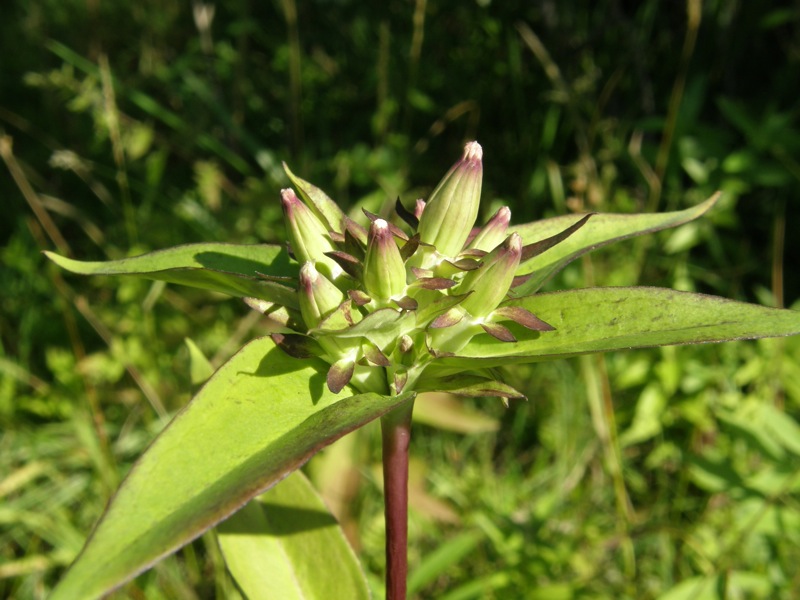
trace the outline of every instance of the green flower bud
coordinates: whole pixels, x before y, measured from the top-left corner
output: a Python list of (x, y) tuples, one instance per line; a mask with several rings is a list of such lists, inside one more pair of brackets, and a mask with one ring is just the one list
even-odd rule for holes
[(300, 270), (299, 277), (299, 302), (301, 314), (306, 325), (310, 329), (317, 327), (322, 320), (338, 308), (345, 299), (344, 293), (316, 269), (314, 263), (309, 261), (304, 263)]
[(469, 248), (481, 250), (489, 252), (505, 239), (511, 216), (511, 210), (507, 207), (503, 205), (479, 232), (469, 245)]
[(295, 256), (299, 262), (306, 262), (310, 261), (324, 265), (324, 272), (335, 280), (344, 270), (332, 259), (326, 256), (325, 253), (335, 251), (332, 241), (324, 224), (296, 195), (293, 189), (281, 189), (281, 199), (284, 213), (288, 236)]
[(363, 282), (366, 292), (372, 297), (385, 300), (404, 294), (406, 287), (406, 272), (403, 260), (396, 242), (387, 222), (382, 219), (377, 219), (370, 225), (367, 248), (364, 263)]
[(520, 262), (522, 243), (520, 236), (516, 233), (512, 233), (505, 241), (484, 257), (482, 266), (475, 270), (468, 272), (457, 289), (457, 294), (472, 292), (460, 305), (474, 317), (483, 317), (489, 315), (502, 302), (509, 290)]
[(428, 201), (421, 216), (418, 230), (420, 234), (422, 242), (434, 245), (439, 253), (453, 258), (462, 250), (477, 217), (479, 208), (482, 180), (482, 147), (476, 142), (470, 142), (465, 145), (463, 158), (455, 164), (435, 188)]

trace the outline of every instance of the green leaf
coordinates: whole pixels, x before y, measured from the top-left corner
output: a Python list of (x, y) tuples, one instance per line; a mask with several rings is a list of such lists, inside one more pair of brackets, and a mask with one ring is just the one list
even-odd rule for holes
[(463, 532), (451, 539), (445, 542), (435, 550), (427, 555), (424, 561), (410, 575), (408, 581), (408, 594), (414, 594), (446, 573), (451, 568), (475, 550), (485, 536), (481, 531), (472, 530)]
[(636, 287), (592, 288), (535, 295), (510, 301), (506, 305), (523, 307), (555, 327), (555, 331), (538, 333), (509, 323), (518, 341), (511, 343), (500, 342), (488, 335), (477, 335), (456, 357), (442, 358), (436, 362), (442, 366), (489, 367), (513, 363), (533, 362), (561, 357), (642, 347), (713, 342), (794, 335), (800, 332), (800, 311), (776, 309), (709, 296), (658, 288)]
[(526, 396), (507, 384), (490, 378), (474, 375), (461, 373), (451, 377), (437, 377), (429, 378), (424, 376), (415, 384), (415, 389), (420, 392), (447, 392), (458, 396), (473, 397), (523, 398)]
[[(673, 227), (692, 221), (707, 212), (718, 200), (719, 193), (695, 207), (680, 211), (648, 214), (594, 214), (585, 225), (566, 239), (548, 250), (521, 264), (517, 272), (518, 276), (532, 273), (531, 278), (516, 288), (515, 292), (521, 295), (529, 295), (536, 291), (551, 277), (572, 261), (583, 254), (616, 241)], [(585, 216), (579, 215), (568, 215), (534, 222), (509, 229), (521, 235), (524, 244), (531, 244), (558, 234)]]
[(296, 295), (292, 289), (278, 283), (260, 278), (259, 274), (275, 276), (287, 276), (296, 275), (296, 270), (289, 265), (288, 257), (281, 247), (273, 245), (239, 245), (219, 243), (203, 243), (183, 245), (138, 256), (119, 260), (95, 262), (74, 260), (46, 251), (46, 256), (61, 267), (73, 273), (85, 275), (132, 275), (211, 290), (238, 297), (250, 296), (289, 306), (296, 306)]
[(497, 431), (500, 426), (499, 420), (487, 415), (484, 411), (475, 410), (464, 404), (462, 400), (446, 392), (428, 392), (419, 394), (415, 401), (413, 416), (414, 422), (423, 424), (443, 430), (464, 434), (483, 433)]
[(97, 597), (116, 587), (205, 531), (303, 464), (315, 452), (345, 434), (382, 415), (411, 398), (410, 394), (389, 398), (371, 392), (341, 399), (325, 389), (324, 363), (316, 360), (289, 360), (268, 336), (251, 342), (223, 365), (137, 462), (117, 492), (78, 558), (54, 591), (51, 600)]
[(213, 367), (207, 358), (198, 347), (192, 339), (187, 337), (183, 340), (189, 352), (190, 362), (190, 380), (193, 385), (198, 385), (208, 380), (214, 372)]
[(356, 557), (337, 522), (311, 484), (300, 471), (296, 471), (282, 482), (254, 500), (217, 527), (218, 539), (228, 568), (249, 600), (357, 600), (370, 598), (367, 583)]

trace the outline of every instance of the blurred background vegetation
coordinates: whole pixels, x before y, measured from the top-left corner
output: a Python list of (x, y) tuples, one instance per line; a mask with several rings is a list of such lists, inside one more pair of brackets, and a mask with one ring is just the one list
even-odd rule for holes
[[(0, 196), (5, 207), (0, 230), (0, 598), (43, 598), (75, 555), (122, 476), (201, 379), (189, 357), (204, 353), (215, 367), (264, 329), (243, 304), (207, 293), (138, 280), (66, 277), (40, 254), (46, 248), (84, 259), (118, 258), (185, 242), (283, 242), (278, 190), (286, 185), (281, 160), (357, 214), (361, 206), (385, 214), (398, 194), (407, 204), (429, 192), (469, 139), (479, 139), (485, 151), (484, 217), (508, 203), (517, 223), (573, 211), (635, 212), (684, 209), (722, 189), (720, 205), (698, 224), (601, 250), (561, 273), (547, 289), (594, 285), (660, 285), (788, 308), (800, 298), (800, 247), (791, 234), (800, 218), (799, 2), (568, 0), (411, 0), (370, 3), (341, 0), (203, 3), (198, 1), (5, 0), (0, 21)], [(506, 376), (530, 398), (506, 408), (496, 401), (421, 400), (412, 451), (411, 587), (418, 598), (654, 598), (797, 598), (800, 592), (800, 339), (636, 351), (507, 369)], [(380, 594), (383, 542), (377, 432), (367, 427), (314, 458), (308, 470), (340, 518)], [(237, 598), (214, 541), (208, 534), (114, 594), (113, 598)]]

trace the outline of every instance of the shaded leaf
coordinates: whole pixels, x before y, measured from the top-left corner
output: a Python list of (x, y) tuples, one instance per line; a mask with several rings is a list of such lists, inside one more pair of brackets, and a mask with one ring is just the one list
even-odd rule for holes
[(337, 394), (350, 382), (354, 373), (355, 364), (349, 357), (338, 361), (329, 368), (326, 379), (327, 387), (332, 393)]
[(564, 241), (584, 225), (595, 213), (591, 213), (586, 215), (577, 222), (558, 233), (542, 240), (527, 244), (522, 249), (521, 258), (521, 262), (527, 261), (541, 254), (552, 247)]
[(496, 320), (510, 320), (529, 329), (539, 331), (552, 331), (553, 327), (539, 318), (529, 311), (517, 306), (502, 306), (493, 312), (492, 318)]
[(190, 380), (192, 385), (198, 385), (206, 381), (212, 375), (214, 370), (211, 364), (192, 339), (187, 337), (184, 342), (189, 352), (190, 362)]
[(356, 557), (334, 517), (330, 514), (321, 498), (301, 471), (296, 471), (279, 484), (254, 500), (217, 527), (218, 540), (229, 570), (249, 600), (356, 600), (370, 598), (367, 583)]
[(332, 259), (349, 275), (356, 280), (360, 280), (363, 272), (363, 266), (360, 260), (348, 253), (341, 251), (331, 251), (324, 254)]
[(398, 195), (395, 205), (395, 210), (398, 216), (405, 222), (415, 231), (418, 229), (419, 223), (419, 219), (414, 214), (407, 210), (401, 202)]
[(400, 249), (400, 254), (403, 261), (407, 260), (415, 253), (418, 248), (420, 244), (420, 235), (417, 233), (412, 236)]
[(443, 543), (432, 552), (428, 554), (423, 562), (413, 570), (409, 577), (408, 584), (408, 593), (413, 594), (447, 573), (448, 569), (452, 568), (469, 554), (474, 551), (480, 542), (485, 538), (485, 534), (477, 529), (461, 533)]
[(277, 333), (272, 333), (271, 337), (274, 343), (284, 352), (290, 357), (298, 359), (306, 359), (321, 356), (324, 352), (316, 340), (306, 335), (290, 333), (291, 334)]
[(454, 376), (441, 378), (437, 377), (427, 378), (421, 378), (415, 386), (418, 392), (446, 392), (460, 396), (471, 397), (482, 397), (486, 396), (508, 398), (525, 398), (523, 394), (511, 386), (502, 382), (475, 375), (461, 374)]
[(414, 407), (413, 420), (439, 429), (465, 434), (497, 431), (500, 426), (498, 419), (488, 416), (485, 412), (473, 409), (465, 405), (463, 401), (453, 394), (445, 392), (426, 392), (418, 395)]

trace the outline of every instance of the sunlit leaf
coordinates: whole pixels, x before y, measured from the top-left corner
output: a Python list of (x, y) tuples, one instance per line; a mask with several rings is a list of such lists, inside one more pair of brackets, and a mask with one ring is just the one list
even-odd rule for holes
[(239, 245), (219, 243), (203, 243), (183, 245), (134, 257), (110, 261), (80, 261), (67, 258), (51, 252), (44, 252), (48, 257), (64, 269), (81, 275), (130, 275), (202, 288), (238, 297), (250, 296), (289, 306), (296, 306), (296, 296), (291, 288), (273, 281), (264, 280), (259, 274), (286, 276), (297, 275), (290, 265), (288, 257), (281, 247), (272, 245)]
[[(514, 290), (517, 296), (528, 295), (536, 291), (551, 277), (569, 263), (583, 254), (616, 241), (673, 227), (692, 221), (707, 212), (719, 199), (717, 194), (704, 202), (694, 207), (680, 211), (662, 213), (632, 214), (594, 214), (586, 224), (566, 239), (544, 252), (521, 264), (518, 270), (519, 275), (532, 274), (530, 278)], [(531, 244), (555, 235), (584, 218), (580, 215), (570, 215), (547, 219), (509, 228), (521, 236), (524, 244)]]
[(184, 410), (170, 424), (132, 468), (77, 559), (53, 593), (51, 600), (98, 597), (119, 585), (194, 538), (288, 475), (324, 446), (408, 400), (410, 396), (386, 397), (370, 393), (340, 399), (325, 389), (325, 364), (314, 360), (287, 360), (269, 337), (251, 342), (219, 369)]
[(486, 334), (477, 336), (455, 357), (441, 358), (439, 364), (443, 366), (487, 367), (513, 363), (532, 362), (574, 355), (652, 346), (701, 343), (793, 335), (800, 332), (800, 311), (776, 309), (709, 296), (658, 288), (638, 287), (591, 288), (536, 295), (511, 301), (508, 306), (521, 306), (531, 311), (554, 327), (554, 331), (539, 333), (508, 323), (518, 342), (503, 343)]

